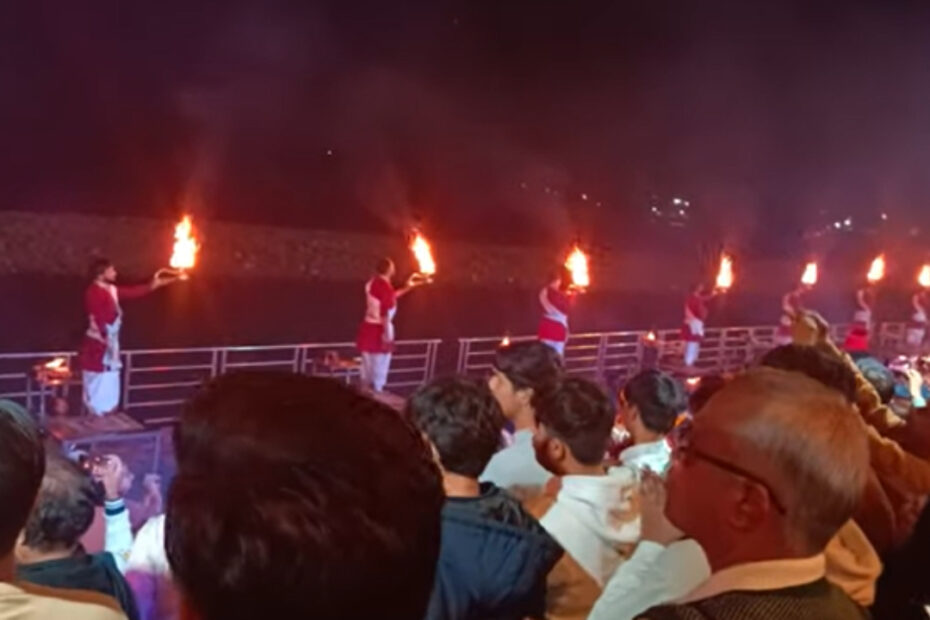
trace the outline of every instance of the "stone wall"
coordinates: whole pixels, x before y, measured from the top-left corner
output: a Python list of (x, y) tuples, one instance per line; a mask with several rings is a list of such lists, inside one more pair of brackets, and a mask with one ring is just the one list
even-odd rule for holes
[[(169, 287), (142, 301), (127, 304), (127, 319), (123, 337), (126, 347), (148, 348), (352, 340), (363, 309), (362, 285), (377, 257), (388, 254), (397, 258), (402, 276), (414, 267), (403, 236), (373, 235), (212, 222), (196, 222), (204, 246), (194, 276), (183, 285)], [(127, 280), (146, 278), (169, 260), (175, 222), (150, 219), (111, 218), (72, 214), (0, 212), (0, 292), (4, 329), (0, 331), (0, 352), (77, 347), (86, 325), (81, 302), (88, 259), (95, 254), (111, 257)], [(540, 312), (535, 294), (564, 248), (481, 246), (448, 239), (433, 239), (439, 271), (435, 284), (403, 300), (397, 331), (407, 338), (533, 333)], [(693, 248), (669, 245), (652, 252), (635, 252), (621, 246), (592, 258), (592, 288), (572, 309), (572, 325), (574, 332), (673, 327), (680, 321), (684, 292), (699, 273)], [(737, 284), (731, 294), (713, 304), (710, 325), (776, 323), (782, 294), (797, 281), (799, 270), (798, 257), (769, 260), (737, 254)], [(806, 300), (833, 321), (848, 321), (861, 266), (830, 256), (823, 266), (824, 280)], [(912, 289), (911, 262), (896, 259), (900, 283), (883, 285), (877, 311), (878, 320), (905, 320), (910, 311), (908, 297)]]
[[(254, 278), (315, 281), (358, 281), (367, 276), (378, 256), (391, 255), (397, 259), (401, 273), (413, 268), (413, 261), (401, 235), (392, 236), (250, 225), (208, 221), (194, 221), (203, 246), (195, 273), (206, 278)], [(0, 276), (36, 273), (50, 275), (83, 276), (90, 257), (98, 255), (108, 256), (126, 274), (145, 275), (166, 264), (171, 250), (174, 222), (140, 218), (117, 218), (86, 215), (14, 212), (0, 212)], [(453, 240), (433, 239), (440, 280), (468, 286), (535, 288), (543, 282), (564, 248), (523, 247), (476, 245)], [(680, 290), (698, 275), (692, 253), (685, 248), (681, 252), (629, 253), (618, 251), (592, 257), (593, 279), (598, 290)], [(751, 280), (740, 279), (740, 286), (755, 287), (759, 282), (789, 286), (794, 266), (781, 261), (753, 261)]]
[[(402, 238), (375, 235), (200, 221), (194, 223), (203, 245), (196, 271), (206, 277), (252, 277), (306, 280), (357, 280), (369, 273), (376, 259), (385, 255), (397, 257), (401, 268), (412, 268), (413, 264)], [(85, 271), (89, 258), (95, 255), (107, 256), (127, 273), (147, 273), (167, 263), (172, 243), (173, 222), (139, 218), (118, 218), (71, 214), (0, 212), (0, 275), (34, 273), (58, 275), (80, 275)], [(441, 277), (487, 285), (515, 283), (536, 285), (552, 259), (540, 248), (487, 247), (451, 242), (436, 244), (435, 250)]]

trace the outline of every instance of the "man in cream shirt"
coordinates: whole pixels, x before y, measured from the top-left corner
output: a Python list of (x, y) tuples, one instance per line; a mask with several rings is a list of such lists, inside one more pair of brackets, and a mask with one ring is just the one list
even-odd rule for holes
[(14, 546), (32, 510), (44, 474), (45, 456), (43, 445), (34, 422), (23, 408), (11, 401), (0, 401), (0, 620), (126, 620), (115, 600), (93, 592), (47, 588), (28, 584), (15, 583)]

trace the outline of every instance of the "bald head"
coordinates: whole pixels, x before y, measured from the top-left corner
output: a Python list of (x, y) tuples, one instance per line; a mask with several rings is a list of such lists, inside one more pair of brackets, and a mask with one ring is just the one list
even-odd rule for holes
[[(719, 507), (719, 518), (708, 512), (703, 518), (720, 522), (701, 525), (685, 514), (687, 508), (678, 501), (674, 511), (712, 540), (718, 537), (729, 538), (726, 553), (743, 553), (733, 542), (742, 537), (759, 546), (766, 546), (770, 555), (801, 556), (820, 553), (833, 535), (851, 517), (859, 501), (868, 473), (868, 452), (866, 436), (861, 421), (842, 395), (801, 374), (761, 367), (735, 378), (713, 396), (694, 422), (692, 439), (695, 453), (709, 454), (732, 467), (727, 480), (711, 467), (683, 466), (674, 474), (680, 478), (674, 486), (688, 493), (688, 487), (714, 486), (725, 499)], [(757, 492), (741, 496), (738, 489), (753, 487)], [(678, 526), (690, 533), (687, 522)]]

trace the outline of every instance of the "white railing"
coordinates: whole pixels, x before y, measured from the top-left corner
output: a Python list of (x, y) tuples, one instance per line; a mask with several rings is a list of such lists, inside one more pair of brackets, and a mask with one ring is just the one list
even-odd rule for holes
[[(650, 366), (673, 372), (681, 372), (684, 343), (679, 328), (653, 331), (631, 331), (572, 334), (566, 344), (564, 361), (568, 374), (586, 376), (606, 384), (624, 380), (644, 367)], [(743, 368), (773, 346), (777, 328), (773, 326), (713, 327), (707, 329), (695, 367), (696, 373), (730, 372)], [(471, 376), (485, 375), (490, 372), (496, 350), (502, 341), (501, 337), (459, 338), (457, 372)], [(900, 350), (903, 345), (906, 325), (902, 323), (884, 323), (878, 327), (876, 348), (886, 353)], [(848, 325), (833, 325), (830, 332), (835, 342), (843, 342)], [(508, 337), (511, 342), (534, 340), (532, 336)]]
[[(337, 342), (284, 345), (130, 350), (123, 351), (123, 410), (148, 423), (154, 424), (176, 419), (180, 405), (206, 380), (228, 371), (238, 369), (272, 368), (321, 376), (330, 376), (349, 383), (357, 382), (359, 372), (354, 342)], [(567, 343), (564, 359), (569, 374), (584, 376), (606, 383), (622, 381), (648, 365), (672, 371), (681, 370), (683, 342), (678, 328), (654, 331), (627, 331), (573, 334)], [(76, 368), (76, 353), (71, 351), (47, 351), (27, 353), (0, 353), (0, 398), (19, 400), (41, 415), (45, 413), (48, 396), (67, 396), (80, 386), (80, 372), (75, 372), (71, 380), (57, 386), (40, 385), (33, 375), (33, 367), (58, 357), (64, 358), (68, 368)], [(773, 325), (707, 328), (696, 367), (701, 373), (734, 371), (753, 361), (772, 345), (776, 329)], [(435, 376), (440, 339), (397, 341), (387, 386), (390, 391), (408, 392)], [(488, 374), (502, 337), (459, 338), (455, 372), (475, 376)], [(876, 349), (888, 353), (902, 350), (906, 328), (905, 323), (882, 323), (876, 330)], [(837, 325), (832, 328), (834, 338), (841, 343), (847, 326)], [(511, 342), (534, 340), (534, 336), (509, 337)]]
[[(228, 371), (239, 369), (276, 369), (337, 378), (348, 383), (357, 380), (359, 373), (354, 342), (286, 345), (128, 350), (121, 351), (123, 384), (121, 409), (153, 425), (177, 418), (179, 406), (205, 381)], [(33, 367), (59, 357), (65, 358), (68, 368), (76, 369), (76, 352), (40, 352), (0, 354), (0, 398), (18, 400), (40, 415), (45, 415), (48, 396), (68, 396), (71, 390), (80, 389), (80, 372), (75, 371), (67, 382), (55, 386), (41, 385), (33, 375)], [(434, 376), (440, 339), (397, 341), (386, 388), (393, 391), (404, 392), (421, 385)]]

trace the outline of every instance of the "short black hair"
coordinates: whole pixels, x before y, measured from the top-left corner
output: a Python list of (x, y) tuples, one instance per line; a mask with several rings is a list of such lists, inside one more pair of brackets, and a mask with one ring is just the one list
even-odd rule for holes
[(856, 364), (860, 372), (867, 381), (871, 384), (878, 394), (882, 404), (889, 404), (894, 396), (895, 379), (894, 374), (888, 367), (875, 357), (866, 356), (856, 359)]
[(437, 378), (415, 392), (406, 405), (406, 413), (411, 422), (430, 440), (438, 453), (441, 464), (447, 471), (472, 478), (478, 478), (500, 445), (501, 432), (504, 425), (504, 417), (499, 405), (485, 383), (462, 377)]
[(12, 401), (2, 400), (0, 404), (0, 558), (11, 552), (20, 533), (30, 514), (45, 471), (44, 446), (37, 427), (26, 410)]
[(500, 346), (497, 350), (493, 364), (494, 368), (506, 376), (517, 390), (530, 389), (534, 390), (534, 402), (538, 396), (556, 388), (563, 374), (562, 360), (557, 352), (551, 347), (539, 341), (529, 341)]
[(113, 266), (115, 264), (110, 260), (103, 257), (97, 257), (92, 260), (88, 268), (88, 278), (91, 280), (95, 280), (101, 276), (108, 268)]
[(35, 504), (24, 529), (24, 541), (27, 546), (37, 550), (48, 551), (74, 547), (90, 527), (93, 521), (98, 497), (97, 487), (88, 475), (74, 464), (61, 456), (49, 454), (46, 460), (46, 469)]
[(623, 395), (629, 406), (636, 406), (645, 427), (652, 432), (666, 434), (672, 430), (679, 415), (687, 409), (688, 405), (686, 392), (680, 382), (667, 373), (654, 369), (648, 369), (637, 374), (628, 380), (623, 389)]
[(717, 374), (712, 374), (701, 377), (697, 386), (691, 393), (688, 399), (688, 407), (692, 415), (700, 411), (715, 394), (726, 385), (728, 380), (723, 375)]
[(542, 398), (536, 411), (537, 420), (550, 433), (565, 442), (575, 459), (584, 465), (594, 465), (603, 461), (609, 442), (616, 415), (608, 397), (598, 385), (586, 379), (573, 377), (563, 380), (557, 389)]
[(387, 275), (393, 262), (390, 258), (386, 257), (381, 257), (376, 263), (375, 268), (375, 272), (380, 275)]
[(838, 392), (850, 403), (854, 403), (856, 395), (856, 375), (846, 362), (833, 354), (813, 345), (789, 344), (777, 347), (767, 352), (761, 359), (761, 365), (766, 367), (801, 373), (825, 386)]
[(380, 617), (387, 611), (395, 618), (422, 620), (433, 585), (440, 540), (440, 514), (444, 498), (441, 478), (426, 441), (396, 411), (334, 380), (276, 371), (253, 371), (228, 374), (212, 380), (185, 405), (175, 436), (178, 470), (168, 494), (166, 517), (166, 549), (172, 572), (188, 605), (204, 620), (303, 617), (340, 618)]

